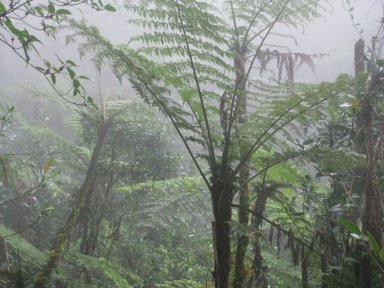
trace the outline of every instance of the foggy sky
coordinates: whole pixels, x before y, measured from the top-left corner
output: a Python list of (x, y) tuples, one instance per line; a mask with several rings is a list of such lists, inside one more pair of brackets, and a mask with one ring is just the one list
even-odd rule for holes
[[(365, 39), (367, 44), (378, 28), (380, 19), (383, 15), (384, 0), (351, 0), (355, 8), (353, 12), (356, 21), (364, 29), (364, 33), (360, 36), (353, 26), (350, 16), (342, 4), (342, 0), (331, 0), (334, 11), (328, 14), (324, 14), (324, 18), (317, 20), (303, 31), (290, 31), (298, 39), (299, 46), (288, 44), (293, 52), (316, 53), (329, 53), (329, 56), (317, 63), (315, 73), (310, 72), (305, 69), (296, 73), (296, 80), (320, 82), (325, 81), (333, 81), (338, 73), (353, 73), (353, 45), (361, 36)], [(139, 28), (132, 28), (127, 22), (129, 15), (124, 8), (114, 5), (119, 8), (117, 12), (100, 12), (85, 10), (82, 13), (89, 23), (98, 26), (102, 33), (115, 43), (123, 43), (129, 40), (132, 35), (137, 32)], [(31, 69), (26, 69), (26, 65), (2, 44), (0, 56), (0, 84), (3, 85), (28, 80), (44, 81), (43, 77)], [(43, 56), (46, 50), (52, 55), (56, 53), (75, 60), (80, 61), (75, 45), (65, 48), (64, 41), (58, 42), (52, 39), (41, 39), (45, 45), (40, 49)], [(116, 88), (117, 82), (108, 75), (107, 82), (113, 81), (112, 87)], [(80, 63), (88, 69), (92, 67), (88, 60)], [(95, 77), (95, 70), (86, 73), (93, 81)], [(95, 86), (94, 80), (90, 85)], [(102, 78), (103, 83), (107, 80)]]

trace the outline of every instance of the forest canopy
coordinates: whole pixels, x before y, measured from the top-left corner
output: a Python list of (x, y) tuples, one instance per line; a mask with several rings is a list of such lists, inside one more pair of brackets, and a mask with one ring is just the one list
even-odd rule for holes
[[(0, 286), (37, 288), (52, 287), (218, 288), (285, 287), (382, 287), (384, 278), (383, 218), (383, 162), (384, 30), (383, 14), (376, 19), (374, 29), (359, 22), (359, 1), (342, 0), (342, 12), (338, 11), (339, 4), (315, 0), (234, 0), (212, 1), (182, 0), (142, 0), (110, 3), (99, 1), (0, 1), (0, 45), (9, 59), (21, 62), (28, 76), (16, 76), (17, 82), (1, 80), (0, 105), (1, 120), (0, 181)], [(329, 51), (303, 51), (298, 48), (300, 35), (324, 18), (330, 17), (332, 12), (345, 14), (355, 34), (349, 36), (348, 61), (354, 64), (354, 71), (340, 71), (331, 82), (309, 77), (333, 54)], [(104, 32), (110, 23), (117, 34)], [(316, 41), (320, 36), (305, 34)], [(377, 2), (368, 9), (380, 8)], [(22, 78), (38, 79), (32, 83)]]

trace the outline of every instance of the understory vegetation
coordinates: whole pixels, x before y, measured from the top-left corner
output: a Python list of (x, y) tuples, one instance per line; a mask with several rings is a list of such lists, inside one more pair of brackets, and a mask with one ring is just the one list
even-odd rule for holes
[[(106, 3), (99, 1), (0, 1), (0, 46), (10, 51), (47, 85), (18, 81), (16, 85), (0, 83), (0, 287), (42, 288), (47, 287), (191, 288), (344, 287), (384, 288), (383, 208), (384, 166), (384, 19), (379, 20), (376, 35), (364, 41), (361, 37), (351, 49), (355, 70), (353, 75), (341, 73), (333, 82), (303, 83), (294, 79), (300, 69), (315, 69), (316, 61), (328, 55), (293, 52), (290, 47), (296, 40), (292, 31), (305, 28), (333, 7), (328, 1), (308, 0), (217, 1), (175, 0), (149, 0)], [(119, 42), (110, 39), (87, 21), (87, 14), (95, 10), (106, 18), (126, 10), (127, 33), (121, 33)], [(41, 45), (52, 39), (58, 43), (63, 40), (86, 60), (65, 59), (57, 50), (52, 56)], [(345, 5), (360, 36), (359, 24), (354, 22), (353, 2), (345, 0)], [(81, 64), (90, 59), (96, 72), (88, 73)], [(119, 84), (105, 85), (103, 75), (117, 79)], [(115, 92), (113, 85), (120, 85), (120, 92)], [(79, 20), (79, 9), (85, 10)]]

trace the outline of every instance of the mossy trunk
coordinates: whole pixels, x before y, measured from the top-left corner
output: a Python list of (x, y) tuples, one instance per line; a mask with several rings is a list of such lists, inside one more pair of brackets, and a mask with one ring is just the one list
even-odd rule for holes
[[(108, 196), (109, 196), (115, 182), (115, 176), (112, 169), (109, 170), (108, 180), (105, 187), (99, 183), (98, 186), (96, 181), (93, 181), (92, 186), (89, 190), (86, 200), (87, 205), (83, 206), (80, 211), (80, 218), (79, 223), (81, 227), (81, 231), (82, 235), (81, 237), (80, 252), (87, 255), (95, 256), (95, 252), (98, 245), (99, 236), (100, 232), (101, 224), (105, 216), (107, 209)], [(97, 174), (97, 171), (94, 179), (102, 178), (104, 175)], [(104, 191), (100, 191), (100, 190), (104, 188)]]
[[(235, 271), (233, 283), (233, 287), (240, 288), (245, 288), (246, 279), (245, 272), (245, 264), (246, 256), (249, 244), (249, 237), (247, 233), (241, 232), (237, 238), (236, 252), (235, 259)], [(248, 183), (249, 175), (249, 167), (248, 162), (243, 165), (240, 171), (239, 182), (240, 186), (239, 205), (242, 207), (249, 208), (250, 203), (250, 199)], [(249, 222), (249, 212), (244, 209), (238, 209), (239, 224), (244, 227), (247, 227)]]
[(64, 227), (57, 233), (55, 243), (52, 248), (48, 253), (48, 261), (35, 276), (33, 282), (28, 285), (29, 288), (46, 288), (51, 278), (52, 271), (56, 268), (59, 261), (69, 240), (72, 228), (75, 226), (79, 218), (80, 210), (83, 206), (92, 183), (97, 166), (97, 163), (100, 156), (103, 144), (107, 134), (108, 129), (111, 125), (112, 121), (111, 120), (100, 123), (100, 129), (96, 145), (93, 150), (91, 159), (83, 185), (75, 196), (72, 209)]
[(372, 75), (371, 84), (368, 91), (368, 94), (365, 98), (365, 122), (366, 138), (365, 142), (366, 152), (366, 164), (365, 187), (366, 205), (365, 210), (365, 214), (363, 218), (363, 231), (371, 233), (380, 247), (382, 243), (382, 232), (381, 228), (382, 222), (382, 210), (379, 184), (379, 180), (377, 176), (376, 165), (377, 158), (375, 154), (376, 139), (374, 131), (374, 104), (377, 91), (382, 84), (382, 77), (379, 73)]

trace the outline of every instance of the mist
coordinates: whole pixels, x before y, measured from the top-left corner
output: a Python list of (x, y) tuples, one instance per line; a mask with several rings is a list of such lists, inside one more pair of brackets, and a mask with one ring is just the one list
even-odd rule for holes
[(382, 287), (384, 277), (383, 222), (383, 171), (384, 21), (384, 4), (378, 0), (319, 1), (315, 0), (232, 0), (200, 1), (193, 0), (91, 1), (0, 1), (0, 110), (0, 192), (0, 287), (55, 288), (66, 287), (183, 288), (354, 287), (369, 288)]

